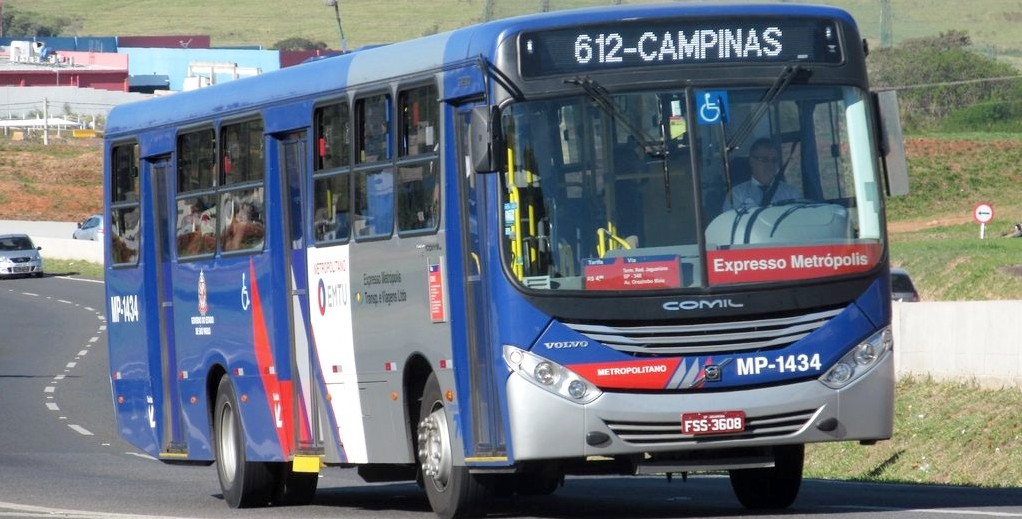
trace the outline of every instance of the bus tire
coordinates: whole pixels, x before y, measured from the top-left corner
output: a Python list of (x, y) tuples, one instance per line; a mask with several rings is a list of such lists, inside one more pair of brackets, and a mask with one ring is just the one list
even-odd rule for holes
[(474, 517), (485, 514), (491, 495), (490, 489), (477, 477), (470, 473), (466, 466), (456, 466), (453, 461), (452, 436), (448, 427), (440, 387), (435, 374), (430, 374), (425, 386), (420, 406), (420, 420), (417, 430), (417, 450), (423, 483), (431, 508), (441, 519), (453, 519)]
[(214, 411), (214, 444), (218, 477), (225, 501), (232, 508), (248, 508), (268, 505), (272, 496), (274, 477), (270, 464), (247, 461), (244, 440), (244, 432), (235, 391), (229, 377), (225, 375), (219, 383)]
[(532, 467), (522, 472), (515, 474), (515, 482), (514, 487), (517, 494), (524, 496), (541, 496), (553, 494), (559, 487), (563, 485), (564, 475), (559, 466), (552, 464), (545, 464), (537, 467)]
[(273, 503), (277, 505), (292, 506), (302, 506), (310, 504), (314, 497), (318, 485), (319, 473), (309, 473), (293, 472), (291, 463), (278, 463), (276, 469), (276, 473)]
[(769, 509), (783, 509), (789, 507), (797, 497), (801, 485), (804, 457), (804, 445), (774, 446), (775, 466), (770, 468), (738, 469), (729, 471), (730, 481), (736, 496), (745, 508), (756, 510)]

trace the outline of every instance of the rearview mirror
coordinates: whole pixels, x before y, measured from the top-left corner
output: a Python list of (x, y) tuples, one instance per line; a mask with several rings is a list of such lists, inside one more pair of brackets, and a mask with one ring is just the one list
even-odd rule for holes
[(493, 172), (499, 169), (499, 161), (494, 151), (496, 138), (495, 124), (497, 115), (496, 107), (484, 105), (473, 107), (471, 113), (469, 127), (469, 141), (468, 145), (470, 158), (474, 172), (483, 173)]
[(882, 91), (874, 94), (874, 98), (877, 108), (877, 115), (881, 126), (880, 145), (887, 184), (887, 191), (889, 196), (897, 196), (909, 194), (909, 183), (906, 159), (896, 91)]

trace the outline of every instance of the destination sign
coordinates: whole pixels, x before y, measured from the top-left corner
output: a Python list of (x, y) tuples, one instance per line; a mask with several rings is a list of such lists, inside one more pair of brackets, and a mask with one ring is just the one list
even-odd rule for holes
[(843, 59), (835, 24), (829, 21), (752, 18), (745, 20), (730, 18), (717, 20), (702, 19), (626, 21), (604, 25), (522, 33), (519, 42), (521, 75), (526, 78), (560, 74), (582, 73), (621, 68), (685, 64), (689, 65), (770, 62), (809, 62), (840, 63)]

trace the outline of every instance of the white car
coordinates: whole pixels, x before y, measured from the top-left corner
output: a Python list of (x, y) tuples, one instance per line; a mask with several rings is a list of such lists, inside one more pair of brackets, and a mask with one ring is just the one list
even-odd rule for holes
[(77, 239), (97, 241), (102, 241), (104, 230), (103, 216), (98, 214), (90, 216), (78, 223), (78, 227), (73, 234), (73, 238)]
[(0, 236), (0, 277), (21, 276), (31, 276), (40, 277), (44, 274), (43, 260), (39, 252), (41, 248), (34, 245), (31, 239), (26, 234), (5, 234)]

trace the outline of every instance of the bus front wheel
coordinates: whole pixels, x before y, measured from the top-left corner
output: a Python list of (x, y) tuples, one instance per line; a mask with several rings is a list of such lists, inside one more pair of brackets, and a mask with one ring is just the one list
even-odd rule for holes
[(235, 391), (229, 377), (225, 375), (219, 383), (214, 411), (214, 440), (217, 472), (224, 499), (231, 508), (244, 508), (269, 505), (274, 476), (268, 463), (246, 461), (244, 434)]
[(490, 490), (463, 465), (455, 465), (453, 461), (452, 438), (445, 414), (443, 401), (439, 384), (435, 374), (431, 374), (425, 386), (420, 407), (420, 421), (417, 428), (417, 450), (423, 484), (431, 507), (438, 516), (444, 519), (453, 519), (479, 516), (485, 513), (490, 496)]
[(749, 509), (781, 509), (789, 507), (795, 501), (801, 485), (804, 457), (804, 445), (774, 446), (775, 466), (770, 468), (738, 469), (729, 471), (730, 481), (736, 496), (743, 506)]

